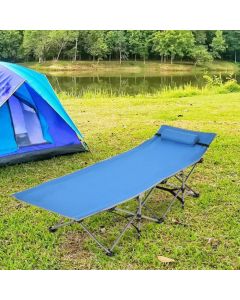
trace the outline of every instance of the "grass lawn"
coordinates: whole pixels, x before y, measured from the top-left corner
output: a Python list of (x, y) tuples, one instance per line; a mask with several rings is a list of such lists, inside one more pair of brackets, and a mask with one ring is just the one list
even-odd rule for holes
[[(239, 155), (240, 135), (240, 92), (219, 95), (200, 95), (178, 98), (160, 97), (162, 95), (129, 97), (93, 97), (78, 99), (60, 95), (60, 98), (73, 119), (84, 134), (92, 152), (56, 158), (44, 161), (13, 166), (0, 169), (0, 269), (240, 269), (240, 207), (239, 203), (240, 185), (240, 159)], [(107, 257), (77, 225), (61, 229), (54, 234), (49, 233), (47, 228), (59, 220), (58, 215), (18, 202), (9, 196), (13, 193), (90, 165), (100, 160), (132, 148), (153, 135), (162, 123), (191, 129), (214, 132), (218, 135), (206, 155), (204, 163), (199, 165), (191, 181), (193, 187), (200, 191), (201, 195), (198, 199), (187, 197), (185, 210), (181, 210), (180, 203), (176, 202), (164, 224), (143, 222), (142, 238), (138, 241), (134, 229), (129, 229), (117, 248), (115, 257)], [(104, 240), (110, 244), (124, 224), (120, 218), (103, 213), (88, 219), (88, 226)], [(151, 207), (160, 211), (165, 202), (159, 200), (163, 197), (169, 199), (168, 195), (158, 192), (152, 195)], [(175, 259), (173, 263), (162, 263), (156, 258), (160, 255)], [(129, 202), (127, 205), (131, 208), (134, 204)], [(104, 230), (99, 231), (99, 226), (103, 226)]]

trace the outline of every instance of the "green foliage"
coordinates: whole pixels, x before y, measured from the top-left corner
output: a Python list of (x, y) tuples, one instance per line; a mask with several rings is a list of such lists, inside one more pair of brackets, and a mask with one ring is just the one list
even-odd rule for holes
[(190, 52), (190, 55), (193, 60), (196, 66), (197, 65), (202, 65), (209, 62), (213, 61), (213, 58), (211, 54), (207, 51), (206, 47), (202, 45), (197, 45), (199, 46), (194, 46)]
[(24, 32), (23, 44), (23, 48), (25, 56), (28, 58), (32, 58), (32, 57), (36, 58), (40, 62), (44, 61), (47, 58), (48, 52), (51, 46), (51, 40), (49, 35), (49, 31), (41, 30), (30, 30)]
[(128, 40), (129, 50), (131, 54), (135, 56), (135, 61), (138, 54), (145, 62), (145, 60), (149, 54), (149, 45), (148, 32), (146, 31), (136, 30), (132, 30), (128, 32)]
[(221, 31), (216, 31), (215, 36), (212, 41), (211, 45), (210, 45), (212, 50), (212, 54), (214, 58), (221, 58), (221, 53), (225, 52), (225, 51), (227, 47), (225, 40), (223, 36), (223, 32)]
[(112, 51), (118, 54), (120, 65), (122, 61), (122, 60), (126, 60), (128, 57), (127, 44), (127, 40), (126, 36), (125, 31), (121, 30), (117, 30), (113, 31), (109, 31), (107, 34), (107, 38), (106, 36), (107, 43), (110, 49), (112, 49)]
[(229, 74), (226, 81), (224, 82), (223, 82), (221, 74), (219, 75), (210, 75), (206, 74), (202, 77), (205, 79), (206, 83), (206, 87), (209, 89), (213, 89), (219, 93), (230, 93), (239, 92), (240, 90), (240, 86), (237, 82), (236, 79), (232, 78), (232, 74)]
[(17, 30), (0, 30), (0, 59), (14, 61), (21, 57), (21, 49), (22, 39), (22, 35), (21, 31)]
[(194, 45), (194, 37), (191, 31), (174, 30), (170, 30), (168, 31), (159, 31), (155, 33), (154, 34), (152, 39), (153, 43), (153, 50), (161, 56), (165, 57), (170, 56), (171, 60), (171, 64), (176, 56), (177, 56), (181, 58), (188, 55), (190, 51)]
[(78, 36), (78, 31), (60, 30), (53, 30), (49, 32), (49, 41), (50, 47), (51, 47), (53, 52), (57, 54), (56, 59), (57, 60), (58, 60), (60, 56), (62, 51), (67, 47), (67, 45), (74, 42)]
[(227, 49), (229, 50), (231, 57), (233, 52), (233, 54), (235, 63), (237, 62), (237, 52), (240, 51), (240, 30), (235, 30), (233, 31), (226, 31), (225, 30), (224, 35), (226, 42), (226, 43), (228, 47)]
[(162, 62), (186, 59), (192, 58), (195, 64), (202, 64), (211, 60), (211, 55), (214, 58), (230, 58), (236, 61), (240, 50), (240, 31), (218, 31), (196, 30), (192, 31), (188, 30), (164, 30), (160, 31), (152, 30), (51, 30), (45, 30), (7, 31), (0, 31), (0, 59), (16, 61), (37, 60), (41, 62), (48, 60), (69, 59), (74, 60), (81, 59), (85, 60), (91, 58), (101, 60), (103, 59), (114, 60), (118, 59), (120, 63), (124, 60), (140, 59), (144, 61), (147, 59), (155, 59), (160, 56)]
[(108, 47), (105, 37), (105, 33), (103, 31), (94, 30), (90, 31), (85, 32), (84, 37), (83, 35), (84, 47), (85, 51), (90, 54), (93, 58), (94, 60), (96, 56), (98, 60), (103, 59), (107, 55), (109, 50)]
[(197, 30), (193, 31), (193, 32), (195, 39), (195, 41), (197, 45), (205, 45), (207, 40), (207, 36), (206, 31), (202, 30)]
[(229, 80), (224, 83), (219, 91), (221, 93), (231, 93), (240, 92), (240, 86), (235, 79), (231, 79)]
[(219, 75), (215, 75), (215, 74), (211, 76), (212, 75), (205, 74), (204, 73), (203, 78), (206, 82), (207, 87), (221, 86), (223, 83), (221, 74)]

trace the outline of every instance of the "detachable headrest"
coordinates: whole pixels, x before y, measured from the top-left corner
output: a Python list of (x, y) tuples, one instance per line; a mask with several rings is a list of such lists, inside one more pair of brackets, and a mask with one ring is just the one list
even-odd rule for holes
[(186, 144), (190, 145), (194, 145), (199, 142), (199, 138), (198, 134), (186, 132), (181, 132), (181, 131), (169, 128), (165, 128), (160, 131), (161, 138), (164, 140), (167, 140), (177, 142)]

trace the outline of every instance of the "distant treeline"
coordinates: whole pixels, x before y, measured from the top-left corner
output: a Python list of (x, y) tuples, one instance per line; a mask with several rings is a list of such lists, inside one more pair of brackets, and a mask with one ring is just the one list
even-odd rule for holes
[(165, 30), (166, 31), (144, 30), (82, 30), (78, 31), (66, 30), (32, 30), (21, 31), (19, 30), (2, 30), (0, 33), (0, 60), (13, 61), (13, 62), (30, 61), (63, 60), (119, 60), (120, 64), (123, 60), (160, 60), (163, 62), (172, 62), (175, 60), (185, 60), (192, 61), (196, 64), (202, 64), (217, 59), (232, 60), (237, 62), (240, 57), (240, 31), (202, 31), (204, 30), (197, 31)]

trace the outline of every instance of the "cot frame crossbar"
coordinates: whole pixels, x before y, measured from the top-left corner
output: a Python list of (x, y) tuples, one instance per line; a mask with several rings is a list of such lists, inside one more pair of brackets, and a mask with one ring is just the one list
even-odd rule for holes
[[(116, 214), (128, 220), (123, 228), (110, 247), (105, 246), (96, 236), (94, 233), (92, 233), (84, 223), (84, 219), (78, 220), (71, 220), (65, 223), (63, 217), (60, 222), (48, 228), (50, 232), (56, 232), (59, 228), (77, 223), (81, 226), (81, 227), (95, 242), (108, 256), (112, 256), (114, 253), (113, 251), (118, 244), (125, 233), (131, 226), (137, 231), (137, 237), (140, 238), (141, 236), (141, 229), (142, 221), (146, 220), (158, 223), (159, 224), (163, 223), (167, 215), (170, 211), (174, 203), (178, 200), (181, 202), (182, 208), (184, 208), (185, 200), (186, 196), (199, 197), (199, 193), (193, 189), (186, 183), (192, 174), (197, 164), (202, 162), (204, 159), (200, 159), (199, 161), (191, 166), (189, 171), (183, 170), (171, 177), (167, 179), (162, 181), (147, 191), (141, 194), (134, 198), (137, 202), (137, 207), (135, 211), (131, 211), (124, 209), (120, 208), (116, 206), (106, 210), (108, 212)], [(150, 196), (155, 189), (158, 189), (170, 193), (173, 197), (170, 202), (164, 213), (160, 217), (149, 207), (146, 204)], [(169, 180), (174, 177), (181, 184), (179, 185), (170, 183)], [(148, 211), (152, 215), (144, 215), (142, 212), (143, 208)]]

